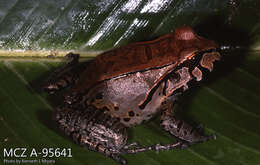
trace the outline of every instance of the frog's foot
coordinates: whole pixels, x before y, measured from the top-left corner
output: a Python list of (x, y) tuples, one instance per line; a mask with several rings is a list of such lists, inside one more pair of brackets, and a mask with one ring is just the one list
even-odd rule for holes
[(186, 144), (182, 142), (177, 142), (177, 143), (161, 145), (162, 144), (151, 145), (153, 146), (142, 147), (137, 145), (129, 147), (129, 145), (125, 146), (121, 152), (127, 154), (135, 154), (140, 152), (155, 151), (167, 150), (183, 148)]
[(43, 89), (49, 93), (49, 94), (53, 94), (60, 90), (61, 90), (69, 86), (75, 84), (73, 83), (77, 81), (77, 80), (75, 76), (69, 75), (65, 75), (61, 77), (57, 77), (57, 79), (49, 79), (45, 85), (44, 84)]
[(216, 139), (216, 136), (214, 135), (207, 136), (203, 135), (201, 130), (201, 126), (198, 127), (200, 128), (194, 128), (182, 120), (178, 120), (171, 116), (172, 117), (164, 118), (161, 121), (161, 125), (163, 128), (165, 130), (176, 137), (181, 141), (183, 142), (183, 144), (181, 148), (185, 148), (191, 145), (192, 144), (201, 143), (212, 139)]
[(139, 146), (136, 142), (132, 142), (134, 143), (131, 143), (127, 145), (124, 146), (124, 149), (128, 149), (136, 147), (140, 147)]
[(71, 59), (69, 63), (63, 67), (58, 69), (51, 74), (51, 75), (44, 84), (43, 87), (44, 90), (51, 94), (55, 93), (55, 92), (65, 88), (69, 86), (73, 86), (78, 80), (79, 78), (79, 74), (85, 67), (85, 63), (79, 64), (79, 61), (78, 63), (79, 56), (78, 54), (74, 54), (70, 53), (66, 55), (66, 59), (67, 58)]

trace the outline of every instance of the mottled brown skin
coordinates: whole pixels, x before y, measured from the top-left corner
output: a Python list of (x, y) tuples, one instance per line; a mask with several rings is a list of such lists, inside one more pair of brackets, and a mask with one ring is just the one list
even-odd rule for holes
[(125, 46), (120, 47), (110, 51), (104, 53), (96, 57), (90, 65), (86, 68), (82, 74), (85, 79), (78, 84), (73, 90), (78, 91), (87, 90), (98, 82), (109, 79), (125, 74), (138, 71), (147, 70), (151, 68), (160, 68), (169, 65), (174, 64), (173, 67), (180, 64), (188, 58), (197, 52), (216, 48), (218, 47), (215, 42), (201, 37), (196, 35), (193, 30), (189, 27), (184, 26), (184, 27), (178, 29), (173, 33), (168, 34), (161, 37), (155, 40), (146, 42), (141, 42), (135, 43)]
[[(216, 136), (205, 136), (201, 134), (199, 130), (193, 128), (184, 121), (176, 119), (173, 113), (174, 104), (178, 96), (184, 91), (188, 89), (191, 81), (199, 81), (203, 78), (204, 72), (212, 71), (214, 62), (220, 59), (220, 55), (217, 51), (218, 47), (216, 43), (196, 35), (190, 27), (185, 26), (177, 29), (174, 33), (168, 34), (152, 41), (146, 42), (135, 43), (106, 52), (98, 56), (88, 63), (78, 63), (77, 58), (73, 57), (72, 62), (61, 71), (57, 73), (55, 77), (50, 79), (44, 88), (50, 92), (54, 92), (60, 89), (69, 86), (73, 87), (64, 98), (65, 104), (55, 111), (54, 119), (59, 125), (68, 135), (72, 136), (75, 141), (88, 148), (101, 152), (122, 164), (127, 164), (119, 155), (123, 153), (135, 153), (153, 150), (165, 150), (177, 148), (183, 148), (191, 144), (206, 141)], [(142, 147), (133, 144), (127, 145), (127, 136), (125, 132), (125, 128), (135, 126), (149, 120), (160, 112), (161, 114), (161, 127), (166, 131), (178, 138), (179, 142), (171, 144)]]

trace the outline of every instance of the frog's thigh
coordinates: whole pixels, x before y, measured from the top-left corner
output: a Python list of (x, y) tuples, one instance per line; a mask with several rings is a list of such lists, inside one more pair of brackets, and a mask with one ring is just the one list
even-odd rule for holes
[(198, 143), (206, 141), (210, 139), (215, 139), (215, 135), (210, 136), (206, 136), (202, 135), (201, 131), (197, 130), (199, 129), (194, 128), (184, 121), (175, 118), (173, 112), (173, 102), (169, 100), (168, 99), (162, 106), (162, 111), (160, 125), (163, 129), (176, 137), (188, 143), (189, 144)]
[(120, 157), (121, 149), (126, 145), (127, 137), (126, 131), (126, 127), (119, 123), (118, 120), (93, 107), (89, 107), (88, 109), (80, 110), (75, 110), (65, 106), (60, 108), (57, 108), (53, 116), (54, 119), (58, 124), (61, 130), (65, 132), (67, 135), (72, 137), (75, 142), (91, 150), (97, 151), (104, 154), (104, 155), (113, 159), (121, 164), (126, 164), (126, 161)]

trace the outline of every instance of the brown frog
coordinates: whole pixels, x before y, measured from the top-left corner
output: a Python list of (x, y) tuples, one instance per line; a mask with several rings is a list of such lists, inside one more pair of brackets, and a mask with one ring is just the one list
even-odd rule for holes
[[(90, 61), (79, 63), (78, 60), (79, 55), (69, 54), (73, 60), (68, 65), (56, 72), (47, 82), (45, 88), (50, 94), (65, 88), (71, 87), (65, 96), (64, 103), (61, 107), (57, 108), (54, 114), (54, 120), (58, 122), (59, 127), (67, 134), (73, 137), (74, 141), (88, 148), (102, 153), (123, 164), (127, 162), (119, 155), (121, 154), (142, 152), (152, 150), (165, 150), (177, 148), (185, 148), (191, 144), (203, 142), (212, 139), (216, 139), (214, 135), (208, 136), (204, 136), (199, 129), (194, 128), (182, 120), (176, 119), (173, 113), (173, 107), (178, 95), (189, 88), (191, 82), (201, 80), (205, 72), (213, 71), (213, 62), (220, 59), (219, 47), (214, 41), (208, 40), (195, 34), (191, 27), (185, 26), (175, 29), (175, 32), (163, 36), (155, 40), (146, 42), (139, 42), (117, 48), (113, 50), (103, 53)], [(135, 143), (127, 144), (127, 128), (135, 126), (149, 120), (160, 112), (161, 120), (160, 125), (163, 129), (179, 139), (177, 143), (162, 145), (158, 144), (146, 147), (141, 147)]]

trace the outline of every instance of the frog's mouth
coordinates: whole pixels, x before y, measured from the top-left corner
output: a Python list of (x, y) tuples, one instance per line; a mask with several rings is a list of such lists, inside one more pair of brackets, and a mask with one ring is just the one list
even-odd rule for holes
[(198, 54), (193, 57), (195, 57), (189, 64), (192, 66), (189, 66), (191, 75), (193, 77), (198, 81), (199, 81), (202, 79), (202, 75), (207, 72), (209, 71), (210, 73), (213, 69), (214, 63), (215, 61), (219, 61), (221, 57), (220, 53), (216, 50), (218, 49), (209, 49), (211, 50), (201, 51), (203, 52), (198, 52)]

